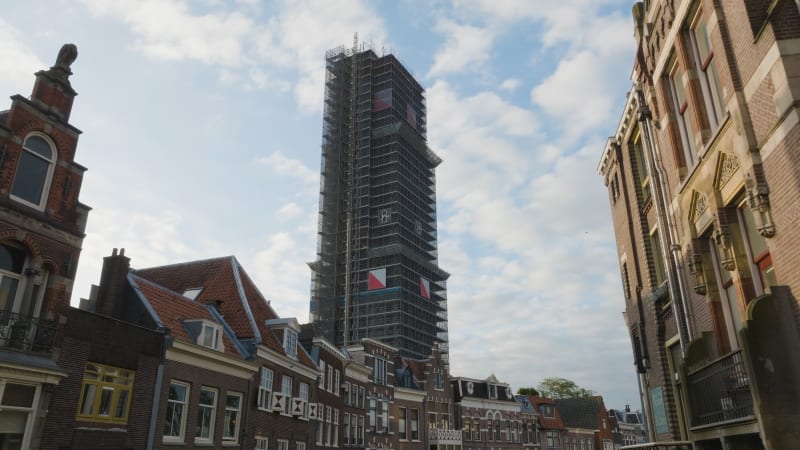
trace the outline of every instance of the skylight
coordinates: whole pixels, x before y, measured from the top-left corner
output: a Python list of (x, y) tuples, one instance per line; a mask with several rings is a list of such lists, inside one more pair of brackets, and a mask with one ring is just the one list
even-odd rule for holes
[(184, 291), (182, 295), (187, 298), (191, 300), (195, 300), (202, 290), (202, 287), (198, 287), (196, 288), (189, 288)]

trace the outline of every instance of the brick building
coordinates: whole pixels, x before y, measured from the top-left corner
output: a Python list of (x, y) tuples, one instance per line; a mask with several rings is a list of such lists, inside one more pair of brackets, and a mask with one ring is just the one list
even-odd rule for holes
[(563, 440), (563, 450), (615, 450), (614, 432), (616, 428), (616, 418), (607, 413), (602, 397), (596, 396), (587, 398), (578, 398), (556, 399), (555, 403), (558, 408), (566, 429)]
[(459, 412), (459, 422), (456, 426), (462, 430), (464, 450), (492, 449), (505, 450), (522, 450), (524, 438), (520, 431), (535, 429), (535, 423), (525, 423), (524, 419), (532, 420), (529, 414), (524, 414), (516, 400), (510, 386), (506, 383), (500, 382), (493, 374), (483, 380), (455, 376), (452, 380), (453, 395)]
[(76, 93), (70, 84), (71, 66), (77, 56), (77, 49), (72, 43), (63, 46), (53, 67), (36, 73), (31, 98), (13, 95), (10, 109), (0, 112), (0, 424), (0, 448), (21, 448), (38, 447), (43, 423), (42, 419), (54, 389), (68, 373), (57, 362), (59, 333), (68, 306), (89, 208), (78, 201), (84, 168), (74, 160), (80, 131), (68, 122)]
[(526, 399), (532, 406), (538, 417), (537, 429), (538, 435), (537, 439), (541, 444), (542, 450), (553, 449), (564, 449), (564, 441), (566, 432), (566, 428), (555, 400), (550, 398), (535, 396), (527, 396)]
[(608, 187), (626, 307), (625, 316), (632, 342), (635, 366), (640, 378), (650, 441), (673, 442), (673, 446), (694, 445), (694, 449), (751, 448), (800, 448), (800, 390), (800, 371), (797, 292), (800, 287), (800, 229), (797, 225), (798, 173), (800, 162), (800, 16), (797, 1), (752, 1), (668, 0), (637, 2), (633, 8), (636, 54), (633, 70), (633, 87), (627, 98), (620, 123), (604, 149), (598, 170)]

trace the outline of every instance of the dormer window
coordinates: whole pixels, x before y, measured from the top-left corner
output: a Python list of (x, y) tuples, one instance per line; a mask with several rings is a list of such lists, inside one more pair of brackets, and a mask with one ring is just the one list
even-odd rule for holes
[(224, 347), (222, 339), (223, 334), (222, 327), (216, 323), (202, 318), (197, 320), (187, 320), (184, 324), (188, 332), (194, 339), (196, 344), (208, 348), (219, 351), (224, 351)]
[(197, 287), (193, 288), (188, 288), (184, 291), (182, 295), (187, 298), (191, 300), (195, 300), (198, 296), (202, 290), (202, 287)]
[(297, 333), (289, 329), (284, 329), (284, 348), (287, 355), (292, 358), (297, 358)]
[(274, 332), (277, 339), (282, 340), (283, 345), (286, 355), (293, 359), (297, 359), (298, 345), (297, 337), (300, 330), (299, 324), (295, 318), (282, 318), (280, 319), (271, 319), (265, 321), (265, 325), (271, 329)]
[(488, 386), (489, 396), (490, 398), (495, 399), (497, 398), (497, 386), (492, 384), (489, 384)]
[(10, 193), (11, 198), (40, 210), (44, 209), (54, 166), (55, 159), (55, 152), (54, 147), (44, 135), (38, 134), (31, 134), (24, 141), (12, 187)]
[(217, 350), (222, 347), (221, 342), (221, 330), (219, 327), (207, 324), (203, 324), (202, 331), (199, 339), (199, 344), (204, 346), (210, 348)]

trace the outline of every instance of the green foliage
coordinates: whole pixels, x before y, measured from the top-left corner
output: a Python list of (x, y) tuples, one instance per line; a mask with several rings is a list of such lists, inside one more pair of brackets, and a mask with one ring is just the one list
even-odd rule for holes
[(517, 394), (519, 395), (532, 396), (540, 396), (539, 392), (536, 388), (532, 387), (520, 387), (522, 388), (518, 388)]
[(557, 377), (547, 377), (541, 381), (537, 387), (542, 396), (556, 399), (569, 398), (588, 398), (596, 395), (595, 391), (577, 386), (575, 382), (568, 379)]

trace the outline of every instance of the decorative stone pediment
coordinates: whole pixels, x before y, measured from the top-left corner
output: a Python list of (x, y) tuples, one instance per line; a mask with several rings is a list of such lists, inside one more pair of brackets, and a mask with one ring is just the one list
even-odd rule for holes
[(708, 223), (712, 220), (712, 216), (710, 210), (707, 196), (699, 191), (693, 190), (691, 200), (689, 211), (689, 222), (693, 224), (698, 231), (704, 229)]
[(728, 153), (720, 152), (717, 167), (714, 186), (721, 191), (731, 179), (735, 173), (739, 170), (740, 166), (738, 159), (733, 153)]

